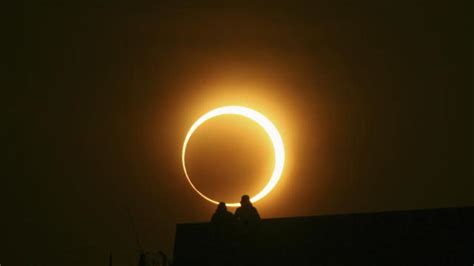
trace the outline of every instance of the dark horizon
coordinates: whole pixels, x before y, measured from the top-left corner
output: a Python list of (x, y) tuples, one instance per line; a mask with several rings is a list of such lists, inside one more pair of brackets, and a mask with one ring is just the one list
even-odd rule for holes
[[(4, 105), (7, 121), (2, 131), (6, 156), (3, 174), (0, 265), (16, 259), (25, 264), (53, 264), (56, 256), (71, 257), (71, 265), (104, 265), (110, 252), (123, 252), (123, 257), (113, 259), (117, 266), (136, 263), (136, 239), (126, 210), (130, 208), (143, 250), (163, 251), (171, 256), (176, 223), (209, 221), (215, 207), (195, 193), (186, 181), (181, 164), (181, 149), (187, 130), (198, 117), (212, 108), (232, 104), (246, 105), (263, 113), (276, 125), (285, 143), (287, 159), (281, 180), (269, 195), (255, 204), (263, 218), (288, 217), (468, 206), (474, 206), (472, 74), (472, 3), (468, 1), (437, 3), (430, 2), (316, 2), (224, 5), (217, 2), (161, 3), (128, 5), (121, 1), (115, 5), (42, 1), (35, 3), (24, 3), (19, 21), (8, 26), (14, 34), (13, 63), (7, 75), (12, 76), (5, 88)], [(265, 182), (271, 167), (268, 141), (254, 124), (223, 118), (212, 123), (197, 135), (189, 150), (193, 179), (207, 194), (225, 201), (236, 201), (243, 193), (254, 194)]]
[(471, 251), (474, 233), (471, 229), (474, 218), (474, 206), (468, 207), (402, 211), (392, 211), (373, 213), (360, 213), (265, 219), (260, 221), (257, 229), (251, 231), (250, 241), (244, 237), (242, 225), (231, 225), (232, 231), (219, 230), (217, 223), (200, 223), (178, 224), (176, 233), (173, 266), (188, 265), (303, 265), (462, 265), (469, 264), (474, 260), (474, 256)]

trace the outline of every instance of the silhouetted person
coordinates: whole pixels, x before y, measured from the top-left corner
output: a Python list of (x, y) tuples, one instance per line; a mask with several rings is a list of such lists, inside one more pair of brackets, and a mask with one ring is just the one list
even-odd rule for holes
[(211, 222), (216, 225), (220, 225), (229, 224), (233, 222), (234, 218), (231, 212), (228, 211), (226, 206), (224, 202), (220, 202), (214, 214), (212, 215)]
[(211, 257), (209, 259), (209, 266), (231, 265), (231, 261), (229, 261), (231, 258), (231, 243), (233, 235), (234, 224), (234, 217), (232, 213), (228, 211), (226, 206), (224, 202), (220, 202), (218, 205), (216, 210), (211, 219), (212, 241), (213, 249), (216, 253)]
[(253, 225), (257, 224), (260, 220), (260, 217), (257, 210), (252, 204), (248, 195), (243, 195), (240, 202), (241, 206), (241, 207), (237, 208), (237, 209), (234, 216), (237, 221), (242, 224), (247, 226), (248, 225)]
[(212, 229), (214, 236), (215, 241), (228, 241), (231, 236), (233, 230), (234, 222), (234, 217), (232, 213), (228, 211), (226, 206), (224, 202), (220, 202), (215, 212), (212, 216), (211, 221)]
[(256, 208), (252, 204), (248, 195), (243, 195), (240, 202), (241, 206), (235, 212), (234, 216), (237, 222), (238, 227), (237, 234), (238, 244), (236, 248), (236, 257), (237, 265), (242, 265), (246, 266), (251, 265), (257, 265), (255, 260), (259, 257), (258, 250), (258, 235), (260, 220), (260, 216)]

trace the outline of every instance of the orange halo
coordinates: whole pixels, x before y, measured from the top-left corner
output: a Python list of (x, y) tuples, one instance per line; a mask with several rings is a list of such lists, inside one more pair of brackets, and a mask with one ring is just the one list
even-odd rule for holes
[[(250, 202), (256, 202), (265, 197), (277, 184), (281, 176), (283, 169), (285, 157), (284, 145), (280, 135), (273, 123), (260, 113), (249, 108), (241, 106), (225, 106), (214, 109), (203, 115), (192, 125), (185, 138), (182, 150), (182, 163), (185, 175), (192, 188), (203, 198), (215, 204), (219, 204), (219, 202), (207, 197), (194, 186), (187, 172), (185, 161), (185, 156), (186, 148), (190, 138), (197, 128), (206, 121), (217, 116), (229, 114), (232, 115), (240, 115), (252, 120), (261, 126), (269, 136), (274, 147), (275, 159), (275, 166), (270, 179), (266, 186), (255, 196), (251, 197)], [(240, 203), (228, 203), (225, 205), (232, 207), (236, 207), (240, 206)]]

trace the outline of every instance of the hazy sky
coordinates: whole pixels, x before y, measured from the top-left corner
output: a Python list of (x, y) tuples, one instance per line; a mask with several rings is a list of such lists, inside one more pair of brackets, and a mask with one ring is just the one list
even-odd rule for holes
[[(143, 6), (62, 3), (58, 2), (25, 5), (21, 21), (12, 24), (17, 41), (10, 73), (13, 79), (4, 96), (7, 119), (2, 131), (5, 159), (3, 167), (0, 264), (16, 258), (24, 263), (54, 265), (104, 265), (111, 250), (118, 266), (136, 263), (136, 243), (127, 209), (131, 211), (143, 249), (172, 253), (175, 223), (208, 221), (215, 207), (197, 195), (188, 184), (181, 167), (180, 152), (187, 130), (199, 116), (212, 108), (229, 104), (245, 105), (260, 111), (276, 124), (283, 138), (287, 152), (287, 162), (281, 181), (273, 191), (256, 205), (264, 218), (474, 205), (472, 118), (472, 5), (470, 1), (438, 4), (425, 2), (318, 3), (230, 6), (207, 2), (182, 5), (158, 4)], [(255, 193), (264, 185), (272, 167), (271, 147), (264, 133), (257, 126), (242, 118), (228, 117), (209, 122), (193, 136), (189, 152), (189, 164), (196, 184), (218, 200), (237, 201), (241, 192)]]

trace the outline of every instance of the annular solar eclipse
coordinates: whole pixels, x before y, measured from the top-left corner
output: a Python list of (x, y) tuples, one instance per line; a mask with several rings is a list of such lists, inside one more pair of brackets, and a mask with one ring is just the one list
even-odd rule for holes
[[(187, 179), (192, 188), (202, 197), (211, 203), (218, 204), (218, 201), (210, 198), (197, 189), (192, 182), (190, 177), (186, 168), (186, 162), (185, 158), (187, 145), (191, 137), (198, 127), (205, 123), (207, 120), (224, 115), (239, 115), (250, 119), (260, 125), (268, 135), (272, 143), (274, 150), (275, 165), (269, 181), (261, 191), (254, 196), (250, 195), (251, 199), (251, 202), (256, 202), (266, 196), (277, 184), (281, 176), (284, 167), (285, 155), (284, 145), (281, 137), (277, 129), (272, 122), (259, 112), (243, 106), (224, 106), (211, 110), (200, 117), (190, 128), (185, 138), (182, 150), (182, 165)], [(226, 203), (227, 206), (234, 207), (240, 206), (240, 203)]]

